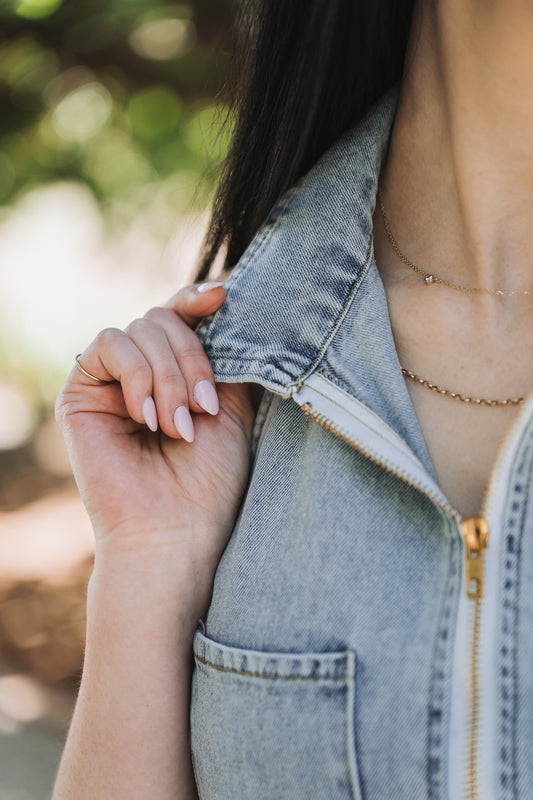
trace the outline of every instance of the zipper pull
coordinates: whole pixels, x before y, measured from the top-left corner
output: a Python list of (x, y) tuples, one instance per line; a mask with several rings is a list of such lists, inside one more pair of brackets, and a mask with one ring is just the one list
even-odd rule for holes
[(461, 532), (465, 541), (466, 549), (466, 593), (469, 598), (474, 599), (480, 599), (483, 595), (483, 550), (487, 547), (489, 530), (487, 521), (481, 517), (471, 517), (461, 521)]

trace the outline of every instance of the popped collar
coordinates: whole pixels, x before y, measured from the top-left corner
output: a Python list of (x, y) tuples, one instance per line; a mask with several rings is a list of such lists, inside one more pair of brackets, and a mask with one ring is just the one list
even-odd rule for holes
[(216, 382), (249, 381), (258, 383), (283, 397), (290, 396), (315, 370), (327, 376), (377, 414), (405, 440), (434, 480), (434, 471), (400, 368), (392, 334), (385, 292), (373, 255), (372, 224), (379, 172), (386, 151), (398, 97), (396, 86), (388, 93), (359, 126), (347, 132), (299, 183), (282, 198), (226, 281), (227, 298), (217, 313), (202, 320), (196, 330), (212, 365)]

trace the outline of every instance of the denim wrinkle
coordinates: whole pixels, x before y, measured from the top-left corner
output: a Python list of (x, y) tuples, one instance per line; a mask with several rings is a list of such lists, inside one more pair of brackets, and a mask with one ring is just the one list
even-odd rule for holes
[[(451, 800), (448, 784), (450, 720), (453, 682), (465, 678), (453, 674), (457, 623), (464, 590), (464, 546), (457, 519), (447, 508), (383, 465), (388, 459), (372, 458), (302, 412), (297, 400), (300, 389), (315, 382), (331, 394), (331, 408), (364, 407), (383, 447), (403, 449), (429, 485), (436, 485), (435, 472), (401, 371), (392, 333), (385, 291), (373, 256), (372, 225), (379, 174), (386, 153), (399, 89), (394, 86), (359, 124), (345, 134), (276, 206), (226, 281), (226, 300), (215, 314), (202, 320), (195, 329), (220, 383), (254, 382), (264, 388), (253, 430), (251, 470), (231, 535), (216, 570), (210, 605), (194, 636), (190, 719), (193, 766), (201, 800)], [(532, 507), (533, 423), (531, 419), (512, 463), (504, 508), (498, 578), (498, 617), (495, 624), (497, 759), (482, 770), (494, 769), (493, 795), (482, 800), (529, 800), (533, 795), (533, 514)], [(364, 437), (363, 413), (353, 412), (352, 430)]]

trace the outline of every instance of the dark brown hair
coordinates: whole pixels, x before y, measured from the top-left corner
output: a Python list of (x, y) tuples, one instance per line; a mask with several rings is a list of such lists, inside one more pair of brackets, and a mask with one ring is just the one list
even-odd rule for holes
[(226, 245), (226, 269), (234, 266), (278, 199), (305, 174), (324, 151), (348, 128), (356, 123), (385, 91), (401, 78), (413, 8), (412, 0), (241, 0), (236, 19), (232, 76), (228, 90), (229, 109), (228, 125), (233, 124), (232, 142), (216, 195), (196, 281), (206, 279), (216, 254)]

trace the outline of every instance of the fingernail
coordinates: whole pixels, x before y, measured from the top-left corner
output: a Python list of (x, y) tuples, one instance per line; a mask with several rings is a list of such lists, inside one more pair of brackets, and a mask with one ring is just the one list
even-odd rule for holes
[(219, 403), (216, 391), (210, 381), (203, 379), (196, 383), (193, 394), (195, 400), (201, 407), (209, 413), (215, 415), (219, 409)]
[(154, 432), (157, 430), (158, 426), (157, 414), (155, 404), (153, 398), (150, 396), (143, 401), (142, 412), (145, 421), (149, 429)]
[(224, 286), (224, 281), (208, 281), (200, 284), (196, 287), (198, 293), (206, 293), (217, 287)]
[(194, 437), (194, 429), (191, 416), (186, 406), (182, 405), (175, 409), (173, 420), (178, 433), (188, 442), (192, 442)]

